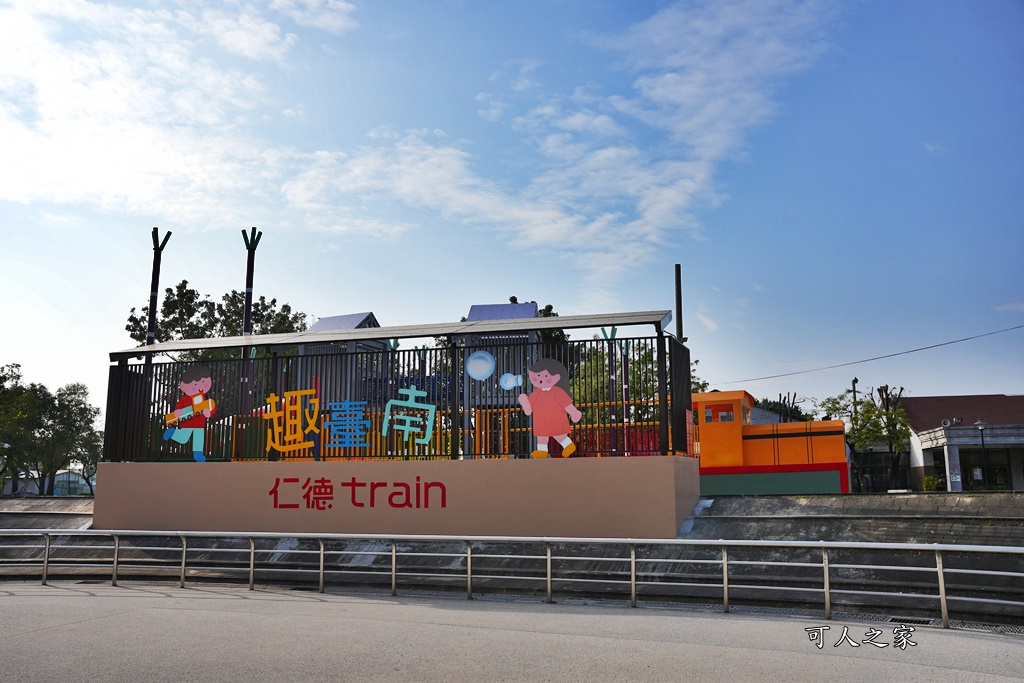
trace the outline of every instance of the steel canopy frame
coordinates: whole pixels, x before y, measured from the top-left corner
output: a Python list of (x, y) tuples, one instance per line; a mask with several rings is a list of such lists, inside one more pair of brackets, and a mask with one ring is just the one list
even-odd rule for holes
[(194, 339), (164, 342), (111, 352), (110, 361), (116, 362), (160, 353), (263, 346), (289, 346), (388, 339), (398, 339), (471, 335), (490, 335), (553, 329), (572, 329), (645, 325), (653, 325), (659, 338), (667, 330), (673, 315), (669, 310), (651, 311), (501, 320), (442, 323), (314, 332), (307, 331), (294, 333)]

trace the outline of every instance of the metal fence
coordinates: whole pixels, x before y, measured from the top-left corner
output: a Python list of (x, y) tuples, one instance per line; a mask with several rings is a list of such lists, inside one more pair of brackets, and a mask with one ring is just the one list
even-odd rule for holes
[(400, 586), (412, 588), (463, 587), (468, 598), (482, 592), (530, 592), (552, 602), (557, 594), (627, 598), (634, 608), (639, 601), (716, 602), (728, 613), (731, 604), (794, 605), (822, 608), (827, 620), (835, 609), (870, 613), (933, 614), (948, 628), (952, 612), (1024, 625), (1024, 548), (904, 543), (808, 542), (425, 536), (328, 535), (306, 534), (69, 530), (0, 530), (0, 576), (38, 576), (44, 585), (51, 579), (106, 574), (113, 585), (124, 579), (174, 578), (184, 588), (187, 580), (247, 580), (250, 590), (260, 583), (316, 584), (321, 593), (327, 585), (371, 584), (397, 593)]
[[(172, 461), (192, 459), (192, 451), (164, 437), (174, 423), (171, 413), (182, 394), (178, 387), (187, 368), (201, 366), (209, 374), (215, 410), (204, 428), (206, 459), (220, 461), (525, 457), (535, 448), (530, 419), (519, 405), (518, 395), (530, 392), (528, 369), (541, 358), (557, 359), (566, 369), (574, 403), (584, 416), (569, 432), (579, 457), (692, 453), (689, 350), (671, 336), (650, 338), (574, 341), (561, 344), (527, 343), (504, 339), (498, 343), (410, 349), (321, 347), (257, 357), (158, 362), (119, 363), (110, 367), (104, 454), (106, 460)], [(562, 446), (551, 439), (551, 454), (560, 455)]]

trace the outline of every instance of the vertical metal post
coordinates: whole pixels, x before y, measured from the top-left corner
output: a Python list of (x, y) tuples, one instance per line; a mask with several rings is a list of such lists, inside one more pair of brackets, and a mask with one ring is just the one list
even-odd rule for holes
[(325, 562), (325, 543), (323, 539), (319, 539), (319, 592), (324, 594), (325, 586), (324, 574)]
[(666, 340), (659, 326), (657, 341), (658, 393), (659, 399), (659, 433), (660, 451), (662, 455), (667, 455), (669, 451), (669, 427), (667, 362), (666, 355)]
[(112, 569), (112, 573), (111, 586), (117, 586), (117, 580), (119, 556), (119, 535), (113, 535), (114, 543), (114, 551)]
[[(158, 295), (162, 253), (171, 235), (170, 230), (160, 242), (158, 228), (154, 227), (152, 231), (152, 239), (154, 252), (152, 270), (146, 341), (147, 346), (155, 344), (156, 321)], [(144, 395), (143, 415), (150, 415), (153, 397), (153, 353), (145, 354), (144, 367)], [(124, 419), (125, 413), (121, 412), (121, 419)], [(112, 423), (108, 418), (108, 425)]]
[(722, 549), (722, 565), (723, 587), (723, 612), (729, 613), (728, 577), (728, 552), (727, 547), (723, 546)]
[(184, 589), (185, 585), (186, 567), (187, 545), (187, 538), (183, 535), (180, 536), (182, 544), (181, 559), (180, 574), (179, 587)]
[(250, 547), (249, 577), (249, 589), (250, 591), (254, 590), (254, 581), (255, 559), (255, 545), (254, 538), (250, 537), (249, 539)]
[(634, 545), (630, 545), (630, 573), (631, 593), (630, 604), (634, 609), (637, 605), (636, 569), (636, 553)]
[(949, 628), (949, 621), (946, 590), (945, 586), (942, 554), (940, 550), (936, 550), (935, 552), (940, 604), (942, 624), (942, 628)]
[(545, 544), (546, 550), (546, 603), (552, 603), (552, 562), (551, 545), (549, 544)]
[(458, 369), (458, 357), (459, 351), (453, 338), (450, 334), (447, 338), (449, 343), (450, 361), (449, 403), (450, 407), (450, 459), (458, 459), (461, 437), (461, 425), (460, 394), (463, 381)]
[[(263, 234), (253, 227), (251, 238), (245, 230), (241, 231), (247, 252), (246, 286), (243, 319), (243, 337), (249, 337), (252, 333), (252, 299), (255, 251)], [(251, 348), (247, 345), (242, 348), (242, 359), (243, 367), (240, 391), (240, 403), (243, 415), (250, 415), (252, 410), (253, 374), (253, 368), (251, 358)], [(248, 451), (248, 428), (244, 433), (243, 453)]]
[(473, 599), (472, 588), (472, 545), (468, 541), (466, 544), (466, 557), (467, 579), (467, 599)]
[(50, 535), (46, 533), (43, 534), (44, 542), (44, 553), (41, 585), (46, 585), (48, 578), (48, 564), (50, 545)]
[(831, 619), (830, 581), (829, 558), (829, 548), (822, 548), (822, 553), (823, 573), (824, 583), (825, 619)]
[(675, 264), (675, 292), (676, 314), (676, 323), (675, 327), (677, 340), (681, 343), (687, 341), (683, 336), (682, 295), (681, 264)]
[(391, 548), (391, 592), (392, 596), (397, 595), (397, 544), (392, 541)]
[[(172, 233), (168, 231), (161, 242), (159, 238), (158, 227), (154, 227), (152, 231), (153, 251), (154, 249), (151, 283), (150, 299), (148, 313), (148, 323), (146, 341), (146, 346), (155, 344), (156, 314), (162, 253)], [(151, 353), (147, 358), (147, 363), (151, 363), (152, 359)]]
[(252, 234), (251, 239), (245, 230), (241, 230), (247, 253), (246, 287), (245, 294), (245, 303), (243, 325), (243, 336), (250, 336), (252, 332), (252, 303), (255, 253), (259, 242), (262, 236), (262, 232), (257, 232), (257, 227), (251, 227)]

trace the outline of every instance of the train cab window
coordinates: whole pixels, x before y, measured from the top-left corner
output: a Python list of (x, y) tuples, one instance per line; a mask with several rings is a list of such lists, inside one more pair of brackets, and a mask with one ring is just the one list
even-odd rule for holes
[(730, 404), (723, 404), (719, 405), (713, 405), (705, 407), (704, 418), (704, 423), (721, 422), (734, 422), (734, 417), (733, 406)]

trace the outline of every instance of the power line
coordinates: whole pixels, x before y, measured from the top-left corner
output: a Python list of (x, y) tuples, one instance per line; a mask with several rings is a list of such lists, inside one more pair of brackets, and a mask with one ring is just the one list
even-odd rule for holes
[(972, 340), (1024, 328), (1024, 324), (1016, 326), (932, 345), (866, 359), (827, 366), (813, 369), (797, 371), (761, 377), (717, 383), (717, 385), (725, 385), (758, 381), (785, 377), (850, 366), (913, 353)]

